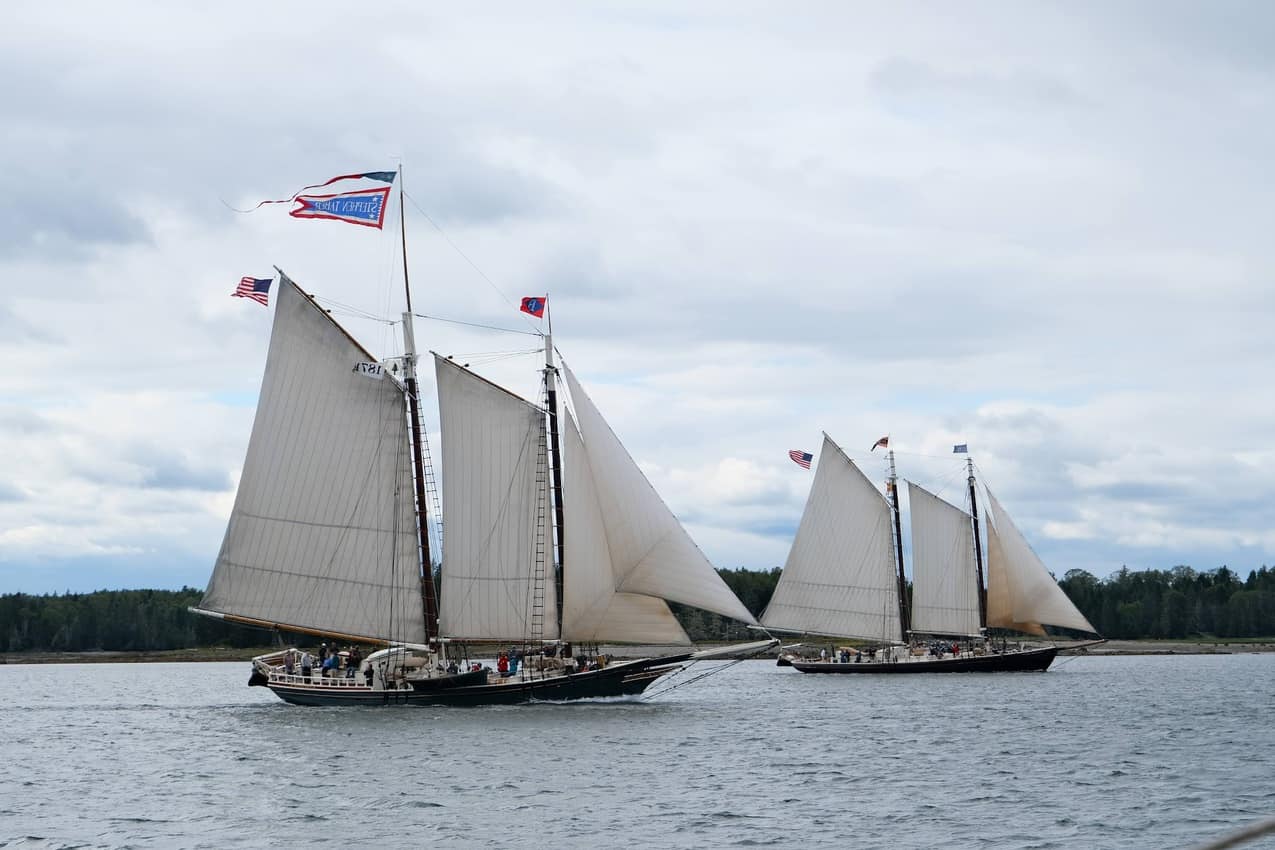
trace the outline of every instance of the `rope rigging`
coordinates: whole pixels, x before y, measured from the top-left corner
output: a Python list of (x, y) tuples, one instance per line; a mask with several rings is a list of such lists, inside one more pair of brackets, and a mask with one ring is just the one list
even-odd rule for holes
[[(734, 659), (726, 663), (710, 669), (684, 680), (666, 686), (657, 691), (643, 694), (640, 701), (648, 701), (671, 692), (681, 687), (695, 683), (732, 667), (742, 662), (745, 659)], [(693, 661), (685, 667), (671, 676), (667, 681), (671, 681), (692, 668), (699, 661)]]
[[(515, 308), (519, 307), (519, 302), (509, 296), (471, 260), (426, 211), (417, 203), (413, 197), (405, 192), (402, 192), (402, 196), (412, 203), (413, 207), (422, 215), (456, 253), (509, 305)], [(524, 314), (523, 319), (528, 325), (534, 328), (534, 324)]]
[(446, 323), (516, 334), (541, 337), (542, 333), (538, 331), (528, 331), (513, 329), (492, 325), (448, 318), (434, 315), (419, 313), (413, 313), (413, 317)]

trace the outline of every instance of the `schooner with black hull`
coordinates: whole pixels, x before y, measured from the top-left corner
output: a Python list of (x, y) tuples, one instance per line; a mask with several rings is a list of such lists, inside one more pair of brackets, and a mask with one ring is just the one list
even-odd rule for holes
[[(671, 601), (705, 609), (756, 626), (756, 620), (726, 585), (625, 450), (569, 368), (555, 364), (552, 339), (545, 334), (544, 404), (528, 402), (445, 357), (434, 356), (442, 439), (441, 498), (446, 521), (439, 594), (435, 594), (426, 495), (434, 475), (420, 413), (410, 290), (402, 320), (404, 355), (380, 363), (281, 270), (273, 327), (256, 415), (234, 506), (207, 591), (194, 612), (244, 624), (306, 635), (341, 644), (382, 647), (335, 676), (305, 665), (310, 658), (291, 648), (253, 658), (250, 685), (264, 685), (288, 703), (304, 705), (486, 705), (635, 695), (689, 662), (723, 655), (758, 652), (778, 643), (771, 640), (697, 652), (667, 604)], [(667, 655), (621, 662), (572, 650), (605, 642), (677, 646)], [(511, 647), (509, 668), (495, 671), (467, 659), (469, 646)], [(564, 377), (574, 417), (557, 390)]]
[(986, 587), (973, 463), (967, 459), (968, 513), (909, 481), (913, 563), (913, 595), (908, 605), (893, 449), (888, 452), (889, 473), (885, 497), (826, 433), (817, 472), (789, 557), (762, 622), (767, 629), (874, 642), (872, 649), (841, 648), (829, 658), (809, 659), (790, 651), (782, 653), (778, 663), (806, 673), (900, 673), (1045, 671), (1059, 652), (1056, 646), (1029, 647), (988, 636), (989, 628), (1043, 637), (1045, 624), (1096, 635), (1094, 628), (1065, 595), (994, 496), (984, 487), (990, 512), (987, 534)]

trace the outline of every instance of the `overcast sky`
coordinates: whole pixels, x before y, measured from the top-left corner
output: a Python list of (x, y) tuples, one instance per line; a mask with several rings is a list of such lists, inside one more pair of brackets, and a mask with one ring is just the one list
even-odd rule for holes
[[(174, 4), (24, 3), (8, 10), (0, 44), (0, 427), (0, 593), (204, 585), (217, 554), (249, 435), (273, 311), (228, 295), (242, 275), (268, 276), (274, 263), (319, 297), (385, 317), (402, 310), (397, 232), (288, 218), (284, 206), (239, 216), (230, 210), (347, 172), (405, 167), (410, 268), (418, 312), (528, 330), (512, 303), (520, 296), (550, 292), (556, 342), (632, 454), (718, 567), (782, 565), (813, 477), (787, 459), (789, 448), (817, 451), (825, 429), (877, 480), (884, 460), (865, 451), (883, 433), (899, 451), (900, 472), (960, 503), (962, 477), (950, 446), (967, 442), (982, 475), (1052, 570), (1230, 566), (1243, 572), (1275, 560), (1275, 364), (1272, 347), (1275, 192), (1275, 8), (1265, 3), (643, 3), (483, 4), (449, 13), (436, 4), (215, 3), (202, 16)], [(538, 339), (420, 320), (417, 338), (534, 397), (536, 356), (487, 361), (478, 354), (535, 348)], [(392, 326), (339, 316), (377, 354), (398, 350)]]

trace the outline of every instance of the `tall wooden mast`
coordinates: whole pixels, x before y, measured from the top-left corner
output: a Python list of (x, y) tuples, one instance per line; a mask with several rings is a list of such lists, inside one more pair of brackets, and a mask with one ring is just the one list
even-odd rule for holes
[(430, 642), (438, 637), (438, 607), (429, 541), (427, 508), (418, 386), (416, 374), (416, 358), (405, 230), (403, 173), (401, 163), (398, 171), (400, 198), (400, 224), (406, 304), (406, 312), (402, 313), (405, 351), (404, 361), (411, 434), (410, 441), (414, 472), (416, 513), (421, 561), (421, 591), (424, 614), (426, 641)]
[(887, 488), (893, 517), (897, 571), (899, 616), (902, 639), (906, 642), (910, 631), (910, 617), (904, 563), (896, 469), (893, 449), (889, 449), (887, 455), (889, 466), (889, 475), (887, 481)]
[(562, 638), (564, 573), (565, 568), (564, 523), (562, 492), (562, 471), (556, 382), (557, 370), (553, 360), (552, 327), (550, 318), (549, 331), (545, 336), (545, 363), (544, 376), (548, 413), (548, 427), (550, 443), (550, 458), (551, 488), (554, 504), (555, 532), (556, 544), (555, 596), (558, 637)]
[(967, 466), (970, 509), (973, 526), (973, 534), (976, 563), (976, 583), (979, 605), (980, 628), (986, 628), (987, 622), (987, 598), (984, 577), (981, 547), (978, 509), (976, 495), (976, 485), (971, 458), (967, 457)]

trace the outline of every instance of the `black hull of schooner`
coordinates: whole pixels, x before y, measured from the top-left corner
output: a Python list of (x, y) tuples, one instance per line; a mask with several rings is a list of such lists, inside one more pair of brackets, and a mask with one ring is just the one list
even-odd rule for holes
[(839, 663), (835, 662), (809, 662), (781, 656), (778, 666), (791, 666), (803, 673), (850, 674), (976, 673), (1007, 672), (1042, 672), (1047, 670), (1057, 655), (1058, 647), (1043, 648), (982, 655), (962, 655), (942, 658), (880, 662)]
[(509, 705), (535, 702), (553, 702), (634, 696), (640, 694), (658, 679), (681, 668), (680, 664), (691, 658), (688, 653), (637, 661), (619, 662), (598, 670), (536, 678), (512, 678), (492, 681), (487, 670), (413, 683), (413, 687), (398, 689), (375, 689), (364, 686), (334, 686), (318, 680), (310, 684), (289, 682), (268, 681), (255, 671), (248, 684), (265, 686), (286, 702), (296, 705), (333, 707), (394, 705), (457, 706)]

